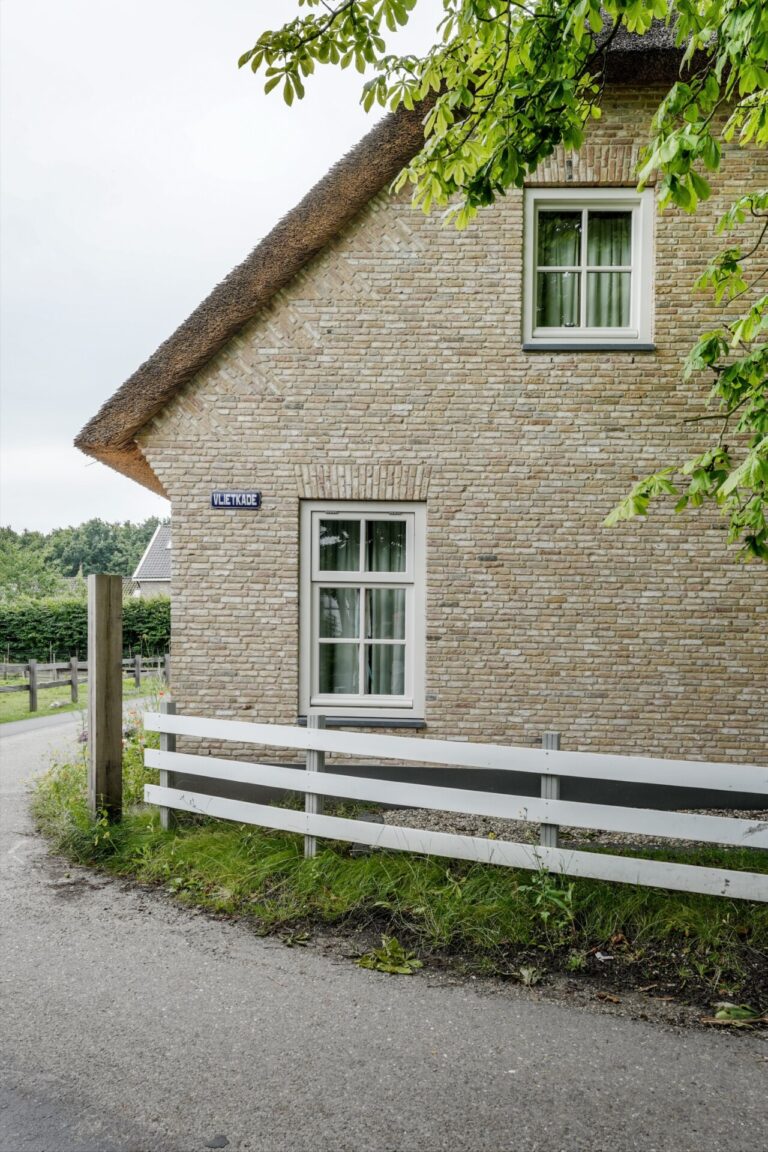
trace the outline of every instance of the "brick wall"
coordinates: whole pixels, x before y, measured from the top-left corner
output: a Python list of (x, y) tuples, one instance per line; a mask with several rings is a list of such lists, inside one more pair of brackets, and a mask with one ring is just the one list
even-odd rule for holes
[[(406, 499), (426, 495), (428, 511), (427, 714), (429, 736), (534, 743), (545, 729), (560, 729), (564, 748), (768, 762), (766, 676), (768, 665), (768, 571), (733, 564), (721, 522), (709, 514), (677, 517), (659, 507), (647, 521), (609, 532), (600, 521), (635, 477), (694, 450), (710, 431), (682, 420), (703, 411), (704, 384), (682, 385), (679, 367), (696, 334), (717, 318), (708, 298), (692, 293), (692, 282), (718, 244), (712, 224), (724, 205), (755, 173), (755, 154), (729, 157), (717, 196), (691, 218), (673, 210), (656, 218), (655, 352), (521, 352), (522, 194), (515, 191), (461, 234), (413, 211), (406, 201), (380, 197), (193, 381), (141, 434), (142, 449), (173, 500), (173, 670), (180, 711), (294, 723), (298, 705), (298, 517), (300, 497)], [(628, 182), (656, 95), (615, 93), (580, 157), (555, 156), (535, 182)], [(212, 488), (261, 488), (264, 508), (258, 513), (221, 513), (209, 508)]]

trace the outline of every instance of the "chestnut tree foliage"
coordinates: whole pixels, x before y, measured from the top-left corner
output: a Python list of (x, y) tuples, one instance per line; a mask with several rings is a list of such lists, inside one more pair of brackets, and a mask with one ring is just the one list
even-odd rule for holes
[[(723, 141), (753, 149), (768, 145), (768, 5), (765, 0), (438, 0), (298, 0), (298, 15), (278, 30), (264, 32), (239, 61), (264, 77), (266, 91), (279, 90), (288, 104), (304, 96), (306, 82), (318, 66), (355, 67), (363, 76), (363, 106), (424, 108), (424, 147), (400, 176), (396, 186), (413, 185), (413, 201), (425, 211), (439, 205), (460, 228), (510, 187), (519, 187), (557, 145), (578, 149), (592, 120), (600, 117), (607, 49), (620, 30), (647, 35), (655, 21), (669, 24), (683, 57), (678, 76), (659, 104), (638, 173), (639, 187), (657, 172), (660, 209), (672, 203), (688, 213), (710, 196), (710, 175), (721, 169)], [(741, 558), (768, 561), (768, 294), (767, 290), (768, 188), (748, 187), (722, 218), (723, 249), (702, 273), (696, 288), (714, 295), (721, 323), (699, 337), (682, 367), (684, 377), (702, 379), (710, 410), (700, 420), (701, 450), (691, 459), (670, 461), (661, 470), (640, 480), (604, 521), (609, 525), (646, 513), (652, 500), (672, 497), (678, 510), (715, 504), (728, 519), (729, 537)], [(430, 4), (441, 13), (434, 44), (425, 55), (399, 55), (389, 49), (419, 3)]]

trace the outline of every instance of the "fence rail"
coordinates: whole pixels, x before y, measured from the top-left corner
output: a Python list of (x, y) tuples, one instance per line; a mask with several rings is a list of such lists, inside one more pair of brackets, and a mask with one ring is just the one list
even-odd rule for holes
[[(13, 685), (0, 685), (0, 694), (24, 692), (29, 693), (29, 712), (38, 712), (38, 694), (40, 690), (64, 687), (70, 687), (71, 703), (77, 703), (79, 696), (79, 686), (82, 681), (81, 672), (87, 678), (88, 662), (74, 658), (66, 662), (44, 663), (31, 660), (25, 664), (0, 664), (0, 673), (3, 679), (22, 676), (26, 677), (26, 683)], [(140, 688), (143, 675), (148, 674), (162, 677), (166, 683), (170, 683), (170, 654), (162, 656), (143, 657), (138, 655), (122, 659), (123, 674), (133, 676), (135, 686)], [(53, 680), (41, 681), (39, 677), (46, 673), (53, 676)], [(68, 673), (65, 679), (56, 679), (56, 674), (62, 671)]]
[[(298, 750), (307, 753), (307, 770), (173, 751), (146, 749), (145, 765), (161, 770), (163, 784), (145, 787), (145, 799), (166, 809), (177, 809), (304, 834), (307, 854), (313, 855), (317, 837), (534, 870), (545, 869), (570, 875), (768, 902), (768, 874), (731, 870), (556, 847), (558, 825), (564, 825), (768, 850), (768, 822), (764, 821), (558, 800), (544, 784), (568, 776), (713, 789), (723, 792), (746, 792), (768, 797), (768, 767), (561, 751), (553, 747), (538, 749), (328, 731), (321, 727), (298, 728), (147, 712), (144, 727), (168, 737), (184, 736)], [(322, 799), (327, 796), (407, 807), (477, 814), (543, 825), (541, 845), (384, 825), (322, 814)], [(324, 771), (326, 753), (428, 764), (532, 773), (542, 778), (542, 798), (367, 778)], [(304, 813), (273, 806), (215, 796), (172, 786), (175, 773), (305, 793)]]

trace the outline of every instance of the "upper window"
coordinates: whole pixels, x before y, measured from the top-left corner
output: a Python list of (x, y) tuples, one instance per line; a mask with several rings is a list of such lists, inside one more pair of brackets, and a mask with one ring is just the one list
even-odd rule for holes
[(423, 715), (424, 583), (424, 548), (425, 510), (423, 505), (333, 502), (302, 504), (301, 671), (301, 710), (311, 712), (373, 716)]
[(649, 346), (651, 339), (652, 311), (652, 193), (627, 189), (536, 189), (526, 192), (524, 345), (529, 346), (576, 347), (595, 346), (600, 348)]

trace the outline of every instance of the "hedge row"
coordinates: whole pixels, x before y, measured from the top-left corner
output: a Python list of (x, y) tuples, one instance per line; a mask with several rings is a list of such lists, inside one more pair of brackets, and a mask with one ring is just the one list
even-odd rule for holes
[[(87, 652), (87, 603), (81, 598), (50, 598), (0, 604), (0, 661), (22, 663), (31, 659), (46, 661), (74, 656), (85, 659)], [(156, 655), (170, 650), (170, 600), (164, 596), (150, 599), (131, 599), (123, 601), (123, 647), (126, 654)]]

